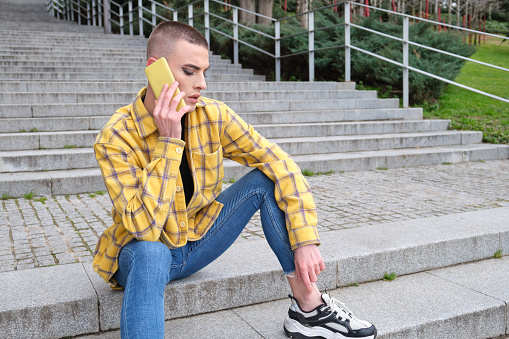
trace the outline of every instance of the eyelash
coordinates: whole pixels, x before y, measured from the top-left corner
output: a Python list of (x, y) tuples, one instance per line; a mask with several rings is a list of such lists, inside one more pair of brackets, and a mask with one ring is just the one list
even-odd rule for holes
[[(188, 76), (190, 76), (194, 75), (194, 72), (191, 72), (185, 69), (183, 69), (184, 74)], [(207, 78), (207, 76), (204, 72), (204, 77)]]

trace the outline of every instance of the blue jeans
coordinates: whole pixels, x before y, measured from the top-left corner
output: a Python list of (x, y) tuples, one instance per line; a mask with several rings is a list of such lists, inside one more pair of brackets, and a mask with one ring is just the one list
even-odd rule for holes
[(240, 234), (255, 212), (259, 209), (264, 233), (271, 248), (276, 255), (286, 275), (295, 272), (294, 256), (289, 241), (284, 212), (279, 209), (274, 196), (274, 183), (259, 170), (253, 170), (220, 194), (216, 200), (225, 205), (214, 224), (202, 239), (188, 243), (181, 248), (170, 249), (161, 242), (131, 241), (120, 251), (119, 268), (114, 276), (118, 283), (125, 288), (121, 313), (121, 338), (164, 338), (164, 297), (165, 285), (173, 280), (184, 278), (200, 270), (212, 262), (228, 249)]

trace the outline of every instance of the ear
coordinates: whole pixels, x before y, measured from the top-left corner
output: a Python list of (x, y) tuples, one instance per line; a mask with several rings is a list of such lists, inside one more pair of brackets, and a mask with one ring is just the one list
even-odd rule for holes
[(157, 61), (157, 59), (153, 57), (152, 57), (147, 60), (147, 64), (146, 67), (150, 66), (150, 65), (156, 61)]

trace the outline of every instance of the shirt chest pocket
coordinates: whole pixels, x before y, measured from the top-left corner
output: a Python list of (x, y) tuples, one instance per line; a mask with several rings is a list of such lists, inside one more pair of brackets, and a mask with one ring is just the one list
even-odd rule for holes
[(192, 157), (194, 168), (196, 172), (197, 181), (200, 189), (203, 190), (210, 190), (215, 191), (218, 187), (221, 188), (224, 176), (222, 147), (220, 146), (214, 153), (204, 153), (192, 152)]

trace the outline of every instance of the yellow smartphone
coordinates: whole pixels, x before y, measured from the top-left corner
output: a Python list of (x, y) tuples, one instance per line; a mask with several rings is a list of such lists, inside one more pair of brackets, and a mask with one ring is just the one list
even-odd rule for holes
[[(164, 84), (168, 84), (169, 87), (175, 81), (174, 77), (166, 60), (163, 56), (156, 61), (144, 69), (147, 77), (151, 87), (157, 99), (158, 99)], [(178, 105), (176, 110), (179, 111), (182, 107), (186, 106), (184, 101), (185, 100), (181, 99)], [(174, 97), (180, 92), (178, 86), (173, 96)]]

